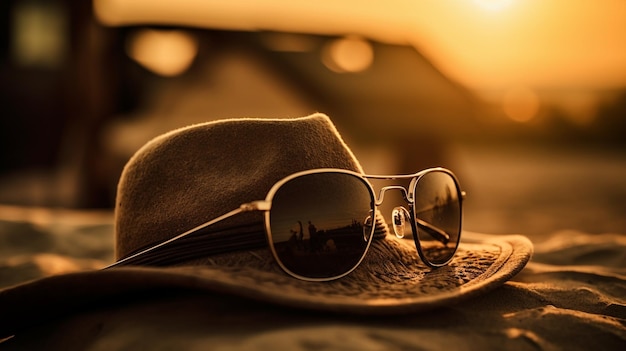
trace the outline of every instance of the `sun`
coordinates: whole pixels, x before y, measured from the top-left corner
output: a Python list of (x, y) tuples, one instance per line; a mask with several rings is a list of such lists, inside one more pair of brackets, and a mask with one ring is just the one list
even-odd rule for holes
[(513, 1), (515, 0), (475, 0), (473, 1), (477, 4), (482, 8), (486, 10), (493, 11), (500, 11), (510, 6)]

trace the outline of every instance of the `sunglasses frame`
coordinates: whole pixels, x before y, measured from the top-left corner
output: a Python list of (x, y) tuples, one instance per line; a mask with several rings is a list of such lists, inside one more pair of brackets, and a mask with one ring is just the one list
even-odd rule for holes
[(302, 171), (294, 173), (282, 179), (273, 185), (269, 191), (264, 201), (258, 201), (255, 203), (265, 210), (264, 219), (265, 231), (270, 249), (275, 260), (284, 271), (290, 275), (298, 279), (308, 281), (328, 281), (338, 279), (349, 274), (359, 266), (368, 251), (374, 237), (375, 225), (370, 226), (370, 232), (367, 238), (367, 244), (357, 263), (349, 270), (341, 274), (335, 276), (318, 278), (308, 277), (297, 274), (284, 265), (279, 256), (274, 245), (273, 236), (270, 225), (271, 211), (271, 206), (274, 196), (283, 185), (294, 179), (304, 176), (316, 174), (344, 174), (352, 176), (356, 178), (365, 184), (369, 192), (370, 200), (370, 215), (374, 221), (373, 215), (376, 213), (376, 200), (373, 188), (369, 181), (360, 174), (349, 170), (328, 168), (320, 168)]
[[(466, 193), (461, 190), (457, 177), (448, 169), (437, 167), (425, 169), (414, 174), (398, 175), (367, 175), (344, 169), (328, 168), (322, 168), (306, 170), (294, 173), (283, 178), (274, 184), (268, 192), (264, 200), (251, 201), (240, 205), (240, 207), (191, 229), (174, 237), (124, 258), (104, 268), (106, 269), (124, 265), (132, 265), (135, 260), (140, 259), (148, 253), (180, 239), (198, 232), (210, 226), (242, 212), (259, 211), (264, 211), (264, 225), (267, 242), (273, 257), (283, 271), (295, 278), (306, 281), (328, 281), (338, 279), (349, 274), (357, 268), (365, 257), (373, 239), (375, 230), (374, 217), (372, 221), (371, 230), (367, 238), (368, 241), (363, 253), (357, 263), (350, 269), (344, 273), (330, 277), (315, 278), (303, 276), (295, 273), (285, 266), (279, 257), (274, 245), (272, 232), (270, 226), (271, 211), (273, 198), (281, 187), (288, 182), (296, 178), (308, 175), (333, 173), (350, 175), (362, 181), (368, 189), (371, 201), (371, 213), (375, 214), (378, 207), (383, 203), (385, 193), (390, 190), (400, 190), (405, 200), (409, 205), (410, 221), (413, 232), (413, 237), (416, 248), (422, 262), (431, 268), (435, 268), (447, 265), (452, 260), (460, 242), (462, 229), (462, 207)], [(437, 264), (431, 262), (426, 258), (418, 237), (418, 225), (415, 218), (414, 208), (416, 187), (422, 177), (433, 172), (441, 172), (449, 175), (454, 182), (459, 202), (459, 232), (454, 251), (447, 261)], [(378, 199), (369, 179), (384, 180), (411, 179), (408, 189), (400, 185), (385, 186), (380, 189)]]
[[(413, 174), (399, 175), (362, 175), (367, 179), (387, 180), (406, 179), (412, 179), (407, 188), (399, 185), (386, 186), (381, 188), (379, 192), (379, 196), (376, 202), (376, 206), (382, 205), (384, 198), (384, 194), (389, 190), (400, 190), (404, 199), (409, 205), (410, 222), (412, 227), (413, 239), (419, 256), (423, 263), (432, 268), (437, 268), (447, 265), (453, 258), (457, 250), (461, 239), (463, 216), (463, 201), (466, 196), (466, 192), (461, 189), (458, 179), (454, 173), (446, 168), (438, 167), (428, 168)], [(419, 223), (415, 213), (415, 209), (416, 189), (419, 182), (425, 175), (438, 172), (446, 174), (453, 180), (457, 194), (459, 209), (458, 235), (452, 255), (444, 262), (438, 263), (431, 262), (426, 256), (423, 250), (418, 234), (420, 227), (427, 229), (438, 231), (438, 229), (426, 223)], [(444, 231), (443, 235), (447, 235)]]

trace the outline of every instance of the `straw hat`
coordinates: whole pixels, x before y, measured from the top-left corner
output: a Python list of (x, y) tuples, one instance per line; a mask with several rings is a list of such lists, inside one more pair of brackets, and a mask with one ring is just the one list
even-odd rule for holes
[[(273, 258), (264, 238), (261, 212), (249, 212), (234, 216), (212, 228), (210, 233), (176, 246), (161, 254), (165, 259), (160, 266), (124, 266), (95, 271), (87, 271), (49, 277), (0, 290), (0, 337), (13, 334), (25, 327), (40, 320), (116, 299), (132, 299), (158, 291), (185, 289), (207, 292), (207, 299), (221, 293), (305, 309), (356, 314), (384, 314), (409, 313), (451, 304), (494, 289), (518, 273), (530, 259), (533, 245), (524, 236), (498, 236), (465, 234), (454, 258), (446, 267), (430, 268), (420, 261), (412, 241), (388, 235), (385, 222), (378, 222), (376, 237), (361, 264), (350, 275), (328, 282), (309, 282), (296, 279), (283, 272)], [(362, 168), (327, 116), (317, 114), (306, 117), (293, 119), (233, 119), (200, 124), (172, 131), (149, 142), (132, 157), (124, 169), (119, 182), (115, 213), (116, 258), (119, 259), (177, 235), (253, 200), (263, 199), (272, 185), (289, 174), (313, 168), (340, 168), (362, 173)], [(234, 242), (232, 249), (225, 252), (211, 252), (211, 236), (256, 232), (259, 239)]]

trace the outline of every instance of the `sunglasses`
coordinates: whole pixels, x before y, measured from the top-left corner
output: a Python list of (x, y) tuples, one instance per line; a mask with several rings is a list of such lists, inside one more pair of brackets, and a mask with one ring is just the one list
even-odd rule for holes
[[(364, 258), (380, 226), (376, 224), (381, 219), (376, 208), (383, 203), (385, 193), (390, 190), (400, 191), (409, 208), (399, 206), (394, 208), (391, 215), (391, 223), (396, 236), (401, 239), (409, 233), (412, 237), (419, 256), (426, 265), (433, 268), (443, 266), (451, 261), (456, 251), (460, 240), (462, 221), (462, 202), (466, 193), (461, 191), (456, 176), (449, 170), (442, 168), (430, 168), (411, 175), (364, 175), (343, 169), (316, 169), (297, 172), (282, 179), (272, 186), (265, 199), (242, 204), (240, 207), (177, 236), (118, 261), (107, 267), (135, 264), (157, 249), (180, 242), (182, 238), (201, 233), (206, 228), (242, 212), (263, 211), (265, 238), (275, 260), (286, 273), (296, 278), (309, 281), (326, 281), (340, 278), (355, 270)], [(377, 200), (370, 180), (410, 180), (408, 187), (397, 185), (381, 187)], [(233, 238), (229, 235), (227, 240), (213, 242), (210, 249), (211, 253), (224, 252), (233, 245)]]

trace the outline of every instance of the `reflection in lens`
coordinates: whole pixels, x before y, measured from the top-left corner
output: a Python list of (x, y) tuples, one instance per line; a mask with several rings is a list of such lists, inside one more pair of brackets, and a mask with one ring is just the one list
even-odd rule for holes
[(273, 196), (270, 217), (271, 238), (277, 258), (286, 269), (297, 275), (309, 278), (331, 278), (344, 274), (355, 268), (363, 257), (369, 243), (363, 236), (364, 220), (372, 214), (374, 201), (373, 196), (366, 182), (360, 178), (350, 174), (338, 173), (314, 173), (296, 177), (283, 184)]
[(417, 229), (416, 244), (421, 250), (423, 258), (431, 264), (436, 266), (446, 264), (455, 253), (459, 240), (461, 228), (461, 206), (458, 187), (452, 176), (442, 171), (434, 171), (424, 174), (415, 185), (415, 195), (414, 212)]

